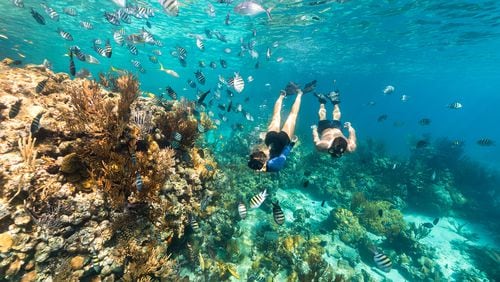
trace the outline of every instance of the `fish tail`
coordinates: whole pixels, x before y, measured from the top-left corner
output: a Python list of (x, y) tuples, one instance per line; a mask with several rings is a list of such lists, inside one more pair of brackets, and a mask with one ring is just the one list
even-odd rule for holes
[(274, 8), (275, 7), (270, 7), (264, 11), (266, 12), (266, 13), (269, 20), (272, 20), (271, 12)]

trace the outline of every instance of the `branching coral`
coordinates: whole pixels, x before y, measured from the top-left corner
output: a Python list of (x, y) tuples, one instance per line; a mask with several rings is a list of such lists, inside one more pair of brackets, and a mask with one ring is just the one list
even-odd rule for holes
[(182, 148), (191, 148), (194, 146), (195, 142), (199, 135), (198, 126), (198, 121), (193, 114), (194, 103), (183, 100), (179, 102), (169, 102), (163, 105), (165, 111), (157, 118), (158, 122), (158, 127), (164, 135), (166, 139), (166, 143), (172, 144), (172, 142), (176, 133), (180, 134), (181, 139), (178, 141)]
[(74, 108), (64, 116), (66, 117), (69, 127), (79, 132), (92, 132), (101, 133), (109, 130), (112, 124), (116, 124), (117, 122), (116, 116), (113, 110), (114, 109), (114, 105), (113, 101), (105, 97), (97, 83), (88, 80), (84, 80), (81, 86), (73, 86), (67, 90), (71, 98), (71, 103)]
[(119, 120), (124, 123), (128, 122), (130, 118), (131, 108), (132, 103), (136, 100), (139, 95), (139, 83), (137, 79), (131, 74), (127, 74), (122, 76), (117, 79), (117, 87), (120, 94), (120, 99), (118, 105), (118, 109), (117, 111)]
[(34, 162), (36, 158), (37, 154), (37, 150), (35, 150), (36, 137), (32, 139), (32, 136), (30, 132), (29, 135), (25, 137), (21, 137), (18, 141), (18, 146), (25, 165), (28, 169), (33, 169), (34, 167)]

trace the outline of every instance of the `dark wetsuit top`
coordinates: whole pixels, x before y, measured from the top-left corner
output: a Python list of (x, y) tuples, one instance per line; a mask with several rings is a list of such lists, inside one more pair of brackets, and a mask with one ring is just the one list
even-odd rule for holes
[(270, 147), (270, 158), (267, 162), (266, 171), (269, 172), (277, 172), (281, 170), (284, 166), (286, 162), (287, 157), (291, 151), (294, 144), (290, 140), (290, 139), (286, 133), (282, 131), (279, 132), (271, 131), (266, 134), (265, 140), (265, 144)]
[(320, 136), (324, 130), (331, 128), (336, 128), (341, 130), (342, 132), (342, 125), (340, 121), (336, 120), (320, 120), (318, 123), (317, 128), (317, 132), (318, 132)]

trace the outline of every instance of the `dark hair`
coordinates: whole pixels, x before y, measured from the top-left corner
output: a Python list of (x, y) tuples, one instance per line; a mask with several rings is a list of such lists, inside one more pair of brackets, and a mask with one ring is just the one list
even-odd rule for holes
[(347, 147), (347, 141), (342, 137), (338, 137), (334, 139), (331, 146), (328, 150), (328, 153), (333, 157), (337, 158), (341, 157), (344, 152), (346, 151)]
[(267, 158), (266, 154), (264, 152), (260, 151), (254, 151), (250, 156), (250, 161), (249, 159), (248, 165), (251, 169), (255, 170), (259, 170), (262, 169)]

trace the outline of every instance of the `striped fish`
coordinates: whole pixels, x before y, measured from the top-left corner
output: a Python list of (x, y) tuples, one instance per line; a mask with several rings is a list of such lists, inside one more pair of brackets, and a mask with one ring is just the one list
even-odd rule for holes
[(49, 79), (48, 77), (47, 79), (45, 79), (39, 82), (36, 87), (35, 90), (37, 94), (41, 93), (45, 87)]
[(115, 13), (115, 14), (118, 19), (125, 23), (129, 24), (133, 21), (132, 20), (129, 15), (129, 14), (124, 11), (126, 10), (120, 9)]
[(106, 55), (105, 49), (100, 47), (101, 46), (97, 46), (94, 42), (94, 47), (93, 47), (95, 51), (99, 54), (104, 57), (108, 57)]
[(178, 99), (177, 98), (177, 93), (169, 86), (167, 86), (166, 90), (168, 95), (174, 100)]
[(273, 208), (273, 216), (274, 220), (278, 225), (282, 225), (284, 223), (285, 219), (284, 213), (283, 212), (280, 206), (278, 201), (275, 203), (272, 202)]
[(223, 68), (227, 68), (227, 63), (224, 59), (220, 59), (220, 64), (222, 67)]
[(243, 78), (238, 74), (240, 73), (234, 73), (234, 76), (232, 82), (232, 86), (236, 91), (236, 92), (240, 93), (243, 91), (244, 87), (244, 82)]
[(174, 140), (178, 141), (179, 143), (182, 139), (182, 135), (178, 132), (174, 132), (173, 136)]
[(91, 23), (87, 21), (81, 21), (80, 24), (80, 26), (84, 28), (84, 29), (91, 30), (94, 28), (92, 23)]
[(386, 272), (390, 272), (392, 265), (390, 258), (388, 258), (385, 254), (381, 253), (380, 253), (375, 250), (374, 253), (374, 261), (378, 267), (382, 270)]
[(39, 4), (44, 8), (45, 12), (48, 14), (51, 19), (55, 21), (59, 21), (59, 15), (55, 10), (44, 3)]
[(177, 15), (178, 17), (179, 9), (179, 4), (177, 0), (159, 0), (160, 5), (162, 6), (167, 15), (176, 17)]
[(46, 22), (43, 16), (32, 8), (31, 9), (31, 14), (33, 17), (37, 22), (38, 23), (45, 26)]
[(204, 51), (205, 49), (204, 43), (202, 39), (199, 37), (197, 37), (196, 40), (196, 46), (197, 46), (199, 50)]
[(247, 214), (247, 210), (245, 204), (241, 202), (238, 205), (238, 212), (240, 216), (241, 219), (245, 219)]
[(176, 49), (176, 53), (174, 53), (178, 56), (177, 57), (181, 58), (185, 58), (187, 57), (187, 53), (186, 49), (180, 46), (177, 46)]
[(105, 55), (108, 59), (109, 58), (112, 56), (112, 48), (110, 44), (110, 40), (108, 39), (107, 38), (106, 44), (104, 49)]
[(214, 61), (211, 61), (209, 64), (209, 65), (212, 69), (216, 69), (217, 65)]
[(63, 12), (68, 15), (71, 16), (76, 16), (77, 14), (77, 13), (76, 9), (69, 7), (67, 7), (63, 9)]
[(120, 25), (120, 22), (118, 18), (115, 14), (106, 12), (104, 14), (106, 20), (110, 23), (114, 25)]
[(193, 231), (197, 232), (200, 229), (199, 224), (196, 219), (192, 214), (190, 217), (190, 225)]
[(141, 63), (139, 62), (141, 61), (135, 60), (131, 60), (132, 65), (137, 68), (138, 68), (142, 67)]
[(136, 179), (135, 181), (136, 187), (139, 193), (140, 192), (141, 192), (143, 188), (143, 181), (141, 176), (139, 172), (136, 172)]
[(179, 63), (180, 63), (182, 67), (186, 67), (187, 65), (187, 60), (186, 62), (185, 58), (179, 57)]
[(138, 55), (138, 50), (135, 45), (128, 43), (127, 42), (127, 46), (131, 54), (136, 55)]
[(68, 41), (73, 41), (73, 38), (71, 34), (59, 28), (58, 27), (57, 31), (62, 38)]
[(43, 112), (40, 112), (40, 113), (36, 115), (32, 122), (30, 127), (30, 131), (32, 135), (36, 134), (39, 130), (41, 126), (40, 127), (40, 122), (43, 115)]
[(198, 82), (203, 85), (205, 84), (206, 80), (204, 74), (200, 71), (202, 70), (197, 70), (199, 71), (195, 72), (195, 76)]
[(265, 189), (264, 191), (252, 197), (250, 201), (250, 208), (258, 208), (263, 203), (266, 198), (267, 194), (267, 190)]
[(131, 150), (130, 154), (131, 160), (133, 165), (136, 165), (137, 163), (137, 156), (135, 150)]
[(73, 58), (73, 53), (70, 48), (69, 58), (70, 56), (70, 66), (69, 64), (70, 74), (73, 76), (75, 76), (76, 72), (76, 69)]
[(10, 119), (14, 118), (19, 114), (22, 102), (21, 98), (12, 105), (9, 111), (9, 115), (8, 113)]
[(476, 143), (480, 146), (487, 147), (496, 145), (495, 144), (495, 143), (492, 139), (486, 138), (482, 138), (476, 141)]
[(188, 85), (192, 88), (196, 88), (196, 84), (193, 80), (189, 79), (187, 81)]
[(81, 61), (86, 61), (86, 59), (85, 55), (78, 46), (73, 46), (72, 45), (71, 50), (76, 57)]
[(154, 45), (158, 47), (163, 47), (164, 45), (162, 41), (158, 40), (154, 40), (153, 45)]
[(200, 123), (199, 123), (197, 128), (199, 133), (204, 133), (205, 131), (205, 127)]
[(123, 36), (125, 33), (124, 29), (120, 29), (116, 31), (114, 31), (113, 36), (115, 42), (121, 46), (123, 46), (123, 45), (125, 41), (124, 36)]

